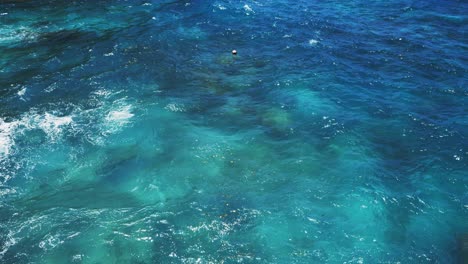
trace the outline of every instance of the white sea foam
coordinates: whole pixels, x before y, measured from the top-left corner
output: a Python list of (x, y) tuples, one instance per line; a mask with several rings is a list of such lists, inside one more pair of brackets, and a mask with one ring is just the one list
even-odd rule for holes
[(224, 6), (220, 4), (217, 4), (216, 7), (218, 7), (219, 10), (225, 10), (228, 9)]
[(318, 44), (320, 42), (318, 40), (314, 39), (310, 39), (308, 43), (309, 43), (309, 45), (313, 46)]
[(106, 119), (108, 121), (114, 121), (121, 122), (126, 121), (135, 115), (131, 113), (131, 106), (129, 105), (125, 105), (118, 109), (110, 111), (107, 116)]
[(71, 124), (72, 120), (71, 116), (58, 117), (49, 113), (42, 114), (42, 115), (34, 113), (27, 113), (19, 120), (15, 120), (10, 122), (6, 122), (0, 117), (0, 160), (2, 160), (10, 155), (12, 148), (14, 145), (15, 136), (29, 130), (38, 129), (43, 130), (52, 141), (56, 140), (61, 133), (64, 126)]
[(26, 27), (22, 27), (18, 28), (10, 26), (7, 26), (0, 28), (0, 44), (9, 43), (7, 44), (14, 43), (28, 40), (32, 40), (37, 37), (37, 33), (36, 33), (31, 29)]
[(21, 97), (25, 95), (27, 89), (25, 86), (24, 88), (17, 92), (17, 95)]
[(101, 89), (103, 90), (98, 90), (92, 93), (94, 95), (98, 97), (107, 98), (112, 94), (109, 90)]
[[(85, 110), (77, 108), (69, 115), (65, 116), (61, 116), (54, 112), (37, 113), (37, 110), (32, 110), (22, 115), (20, 118), (7, 121), (0, 117), (0, 161), (4, 161), (13, 153), (16, 140), (29, 131), (36, 130), (43, 130), (49, 143), (54, 143), (60, 140), (65, 131), (70, 131), (73, 135), (80, 134), (91, 143), (99, 145), (104, 144), (106, 136), (119, 132), (124, 127), (130, 123), (134, 115), (133, 110), (133, 106), (128, 102), (127, 98), (112, 100), (111, 98), (120, 93), (112, 93), (106, 90), (100, 90), (92, 94), (92, 98), (99, 104), (96, 108)], [(24, 88), (19, 94), (24, 94)], [(5, 175), (0, 175), (5, 178)]]
[(95, 91), (91, 95), (89, 99), (96, 102), (96, 108), (85, 110), (78, 109), (74, 111), (77, 121), (73, 126), (77, 133), (82, 133), (85, 139), (89, 142), (96, 145), (101, 145), (105, 144), (107, 136), (118, 132), (132, 121), (134, 108), (125, 97), (115, 100), (114, 98), (122, 92), (113, 92), (103, 89)]
[(36, 117), (35, 120), (37, 123), (38, 127), (42, 129), (51, 139), (56, 139), (58, 136), (62, 131), (62, 127), (68, 125), (72, 122), (72, 117), (70, 116), (58, 117), (48, 113), (46, 113), (42, 116)]
[(9, 248), (17, 243), (17, 240), (13, 237), (14, 233), (11, 231), (10, 230), (7, 236), (7, 240), (4, 243), (1, 249), (0, 250), (0, 260), (2, 259), (3, 255), (7, 252)]
[(255, 13), (254, 11), (249, 5), (245, 4), (243, 7), (243, 8), (246, 12), (246, 15), (250, 15), (250, 13)]
[(115, 122), (123, 124), (128, 122), (129, 119), (133, 117), (133, 115), (131, 112), (132, 108), (131, 105), (123, 105), (117, 107), (119, 108), (111, 110), (107, 115), (105, 119), (109, 122)]
[(14, 143), (12, 136), (19, 123), (18, 121), (14, 122), (6, 122), (2, 119), (0, 117), (0, 160), (1, 160), (9, 155), (12, 147)]
[(243, 7), (245, 11), (252, 12), (253, 12), (253, 10), (249, 5), (245, 4)]
[(44, 240), (40, 242), (38, 246), (45, 251), (50, 250), (58, 246), (59, 245), (64, 243), (64, 241), (60, 239), (61, 238), (57, 235), (53, 236), (49, 234), (48, 234)]
[(84, 256), (83, 254), (77, 254), (72, 256), (72, 261), (75, 262), (81, 262)]
[(167, 105), (164, 108), (167, 110), (174, 112), (185, 112), (185, 110), (184, 105), (177, 104), (171, 103)]
[[(132, 105), (127, 103), (123, 100), (116, 100), (112, 105), (104, 119), (104, 125), (100, 128), (104, 136), (115, 133), (119, 131), (126, 125), (130, 122), (130, 120), (134, 115), (132, 112)], [(102, 111), (103, 109), (98, 110)]]

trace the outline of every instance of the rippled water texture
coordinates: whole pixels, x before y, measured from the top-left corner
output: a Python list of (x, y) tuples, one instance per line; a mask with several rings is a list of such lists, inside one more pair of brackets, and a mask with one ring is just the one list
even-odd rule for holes
[(460, 258), (459, 242), (468, 232), (468, 121), (467, 54), (468, 4), (464, 1), (321, 1), (307, 0), (223, 1), (143, 1), (139, 0), (77, 1), (1, 1), (0, 8), (0, 263), (456, 263)]

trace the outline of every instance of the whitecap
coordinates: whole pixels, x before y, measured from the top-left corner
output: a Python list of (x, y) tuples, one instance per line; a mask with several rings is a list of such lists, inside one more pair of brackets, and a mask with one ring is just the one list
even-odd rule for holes
[[(116, 133), (122, 129), (126, 125), (130, 122), (130, 120), (134, 115), (132, 112), (132, 105), (126, 103), (120, 100), (113, 103), (111, 109), (107, 113), (104, 119), (105, 122), (103, 127), (100, 128), (104, 136)], [(102, 140), (97, 141), (103, 141)]]
[(73, 119), (69, 116), (60, 117), (47, 113), (41, 115), (34, 113), (27, 113), (19, 120), (15, 120), (10, 122), (6, 122), (0, 117), (0, 160), (4, 159), (10, 155), (12, 147), (14, 146), (14, 138), (17, 133), (22, 133), (25, 131), (36, 129), (42, 129), (52, 141), (56, 140), (62, 131), (62, 127), (71, 124)]
[(57, 139), (57, 138), (62, 131), (62, 127), (71, 124), (72, 120), (72, 117), (70, 116), (59, 117), (48, 113), (46, 113), (42, 116), (35, 116), (32, 120), (36, 123), (30, 125), (33, 127), (37, 124), (38, 128), (42, 129), (48, 136), (49, 138), (53, 140)]
[(118, 109), (110, 111), (106, 117), (106, 120), (109, 121), (125, 122), (129, 119), (135, 115), (131, 113), (131, 107), (130, 105), (126, 105)]
[(254, 11), (249, 5), (245, 4), (243, 7), (243, 8), (246, 12), (247, 16), (248, 15), (251, 13), (255, 13)]
[(220, 4), (217, 4), (219, 5), (215, 5), (217, 6), (219, 10), (224, 10), (228, 9), (224, 6)]
[(310, 43), (308, 44), (313, 46), (319, 43), (319, 41), (315, 39), (310, 39), (308, 43)]
[(25, 86), (24, 88), (17, 92), (17, 95), (21, 97), (25, 95), (27, 89)]
[(0, 160), (1, 160), (8, 156), (14, 143), (12, 136), (14, 132), (14, 131), (18, 125), (18, 122), (6, 122), (2, 119), (0, 117)]

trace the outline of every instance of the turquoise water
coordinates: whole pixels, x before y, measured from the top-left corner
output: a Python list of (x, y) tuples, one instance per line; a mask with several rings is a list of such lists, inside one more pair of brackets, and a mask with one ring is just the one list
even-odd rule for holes
[(468, 122), (467, 55), (468, 3), (461, 1), (295, 1), (277, 0), (255, 1), (137, 1), (0, 1), (0, 263), (455, 263), (460, 260), (459, 239), (468, 233)]

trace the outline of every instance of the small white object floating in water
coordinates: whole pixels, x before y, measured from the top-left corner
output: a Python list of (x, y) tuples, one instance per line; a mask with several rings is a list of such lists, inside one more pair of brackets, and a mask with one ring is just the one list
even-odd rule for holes
[(232, 50), (232, 54), (235, 55), (237, 55), (237, 50), (233, 49), (235, 50)]

